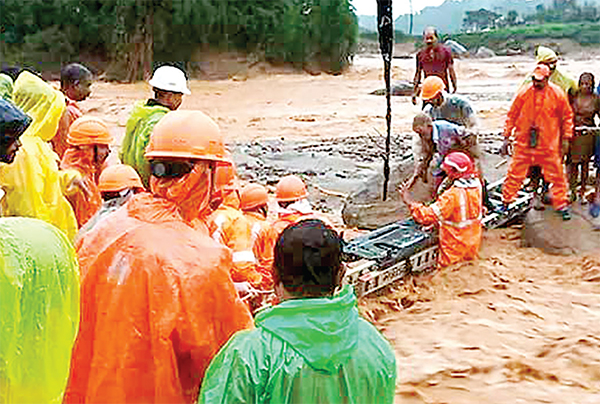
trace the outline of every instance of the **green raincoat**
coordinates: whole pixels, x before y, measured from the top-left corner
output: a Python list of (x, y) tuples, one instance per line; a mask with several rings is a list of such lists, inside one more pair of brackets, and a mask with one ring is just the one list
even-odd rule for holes
[(0, 73), (0, 98), (10, 101), (12, 100), (13, 84), (14, 84), (12, 78), (6, 74)]
[(126, 133), (123, 140), (119, 156), (122, 163), (132, 166), (139, 174), (146, 188), (148, 188), (150, 175), (150, 167), (149, 163), (144, 156), (146, 148), (149, 142), (152, 131), (155, 126), (169, 110), (168, 108), (160, 105), (149, 106), (144, 102), (138, 102), (135, 105), (126, 125)]
[(356, 298), (350, 286), (346, 286), (339, 295), (329, 298), (316, 298), (289, 300), (257, 314), (255, 330), (239, 332), (223, 347), (211, 363), (201, 387), (199, 403), (392, 403), (394, 398), (396, 373), (395, 355), (390, 345), (370, 323), (359, 317), (356, 305)]
[(79, 318), (79, 270), (73, 247), (62, 232), (56, 228), (40, 220), (28, 218), (0, 218), (0, 403), (61, 403), (69, 374), (71, 351), (78, 330)]

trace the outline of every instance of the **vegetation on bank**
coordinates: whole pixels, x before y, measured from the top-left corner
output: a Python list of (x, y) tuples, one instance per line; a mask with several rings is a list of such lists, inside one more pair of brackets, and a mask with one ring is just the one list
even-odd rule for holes
[(252, 56), (253, 60), (263, 60), (273, 63), (288, 63), (298, 68), (317, 67), (325, 71), (340, 72), (349, 62), (358, 38), (357, 18), (349, 0), (77, 0), (0, 0), (0, 59), (5, 64), (24, 64), (42, 68), (41, 64), (60, 64), (69, 61), (103, 60), (119, 79), (138, 80), (150, 74), (153, 65), (174, 61), (193, 71), (193, 55), (217, 51), (238, 51)]
[(558, 23), (534, 25), (527, 25), (503, 28), (482, 32), (454, 34), (448, 37), (462, 44), (469, 49), (478, 49), (481, 45), (496, 51), (500, 51), (510, 49), (526, 51), (529, 47), (526, 41), (535, 40), (552, 40), (569, 39), (582, 45), (592, 45), (600, 43), (600, 23), (582, 23), (564, 24)]

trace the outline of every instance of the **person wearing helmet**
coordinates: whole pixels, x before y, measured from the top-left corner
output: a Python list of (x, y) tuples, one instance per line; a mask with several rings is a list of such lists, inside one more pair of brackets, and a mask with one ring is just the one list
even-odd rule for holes
[(289, 175), (280, 179), (276, 186), (276, 199), (278, 207), (278, 219), (272, 224), (272, 229), (276, 235), (275, 240), (284, 229), (290, 225), (304, 219), (316, 217), (308, 200), (308, 194), (306, 186), (303, 180), (299, 177), (295, 175)]
[[(554, 84), (561, 88), (567, 95), (572, 95), (578, 88), (578, 84), (575, 79), (558, 68), (558, 55), (551, 49), (544, 46), (538, 46), (535, 51), (535, 59), (537, 64), (547, 66), (550, 71), (549, 82)], [(526, 77), (523, 83), (524, 86), (531, 84), (533, 72)]]
[(123, 164), (115, 164), (105, 168), (101, 173), (98, 180), (98, 189), (102, 198), (102, 206), (90, 220), (79, 230), (78, 239), (88, 232), (107, 216), (118, 209), (130, 200), (133, 195), (144, 190), (144, 188), (138, 173), (130, 166)]
[(20, 216), (36, 218), (53, 224), (65, 233), (71, 241), (75, 238), (77, 231), (77, 222), (72, 208), (64, 194), (69, 189), (86, 188), (77, 170), (59, 170), (56, 156), (48, 142), (55, 135), (59, 120), (65, 108), (64, 96), (41, 79), (28, 71), (22, 71), (15, 82), (13, 97), (14, 104), (32, 119), (31, 123), (20, 138), (22, 144), (12, 164), (0, 166), (0, 185), (6, 193), (2, 201), (2, 213), (6, 216)]
[(433, 120), (444, 120), (472, 129), (477, 125), (477, 119), (475, 111), (468, 99), (456, 94), (449, 94), (445, 91), (444, 83), (438, 76), (431, 76), (425, 79), (421, 93), (421, 97), (425, 105), (422, 111), (431, 116)]
[(557, 86), (549, 82), (550, 70), (546, 65), (537, 65), (532, 76), (532, 83), (522, 88), (515, 98), (508, 113), (504, 133), (504, 141), (501, 153), (507, 156), (512, 137), (514, 137), (513, 157), (502, 188), (504, 211), (513, 202), (531, 166), (540, 166), (544, 178), (552, 184), (552, 205), (565, 221), (570, 219), (569, 204), (567, 193), (567, 182), (562, 161), (568, 150), (573, 134), (573, 114), (566, 94)]
[(78, 63), (73, 63), (65, 66), (61, 69), (61, 75), (60, 79), (61, 87), (60, 89), (65, 98), (66, 108), (60, 120), (56, 135), (51, 140), (52, 148), (61, 160), (69, 146), (67, 139), (70, 126), (79, 118), (84, 116), (77, 103), (84, 100), (90, 96), (93, 76), (90, 70)]
[(89, 117), (83, 117), (78, 119), (71, 125), (67, 139), (69, 146), (65, 153), (61, 162), (61, 170), (71, 169), (76, 170), (80, 173), (87, 192), (77, 192), (67, 193), (67, 198), (72, 206), (80, 229), (102, 206), (102, 200), (97, 186), (98, 182), (98, 177), (110, 152), (109, 144), (114, 140), (107, 126), (101, 119)]
[(73, 246), (62, 231), (47, 223), (33, 218), (12, 217), (0, 219), (0, 309), (2, 316), (0, 323), (0, 403), (61, 403), (69, 373), (69, 366), (73, 344), (77, 333), (80, 315), (79, 269)]
[(251, 230), (248, 222), (244, 217), (239, 208), (240, 204), (239, 187), (234, 164), (220, 164), (216, 166), (215, 177), (215, 190), (218, 196), (213, 201), (215, 210), (208, 219), (209, 232), (214, 240), (231, 249), (233, 261), (233, 265), (231, 274), (233, 281), (237, 283), (248, 282), (255, 287), (259, 286), (262, 282), (262, 276), (256, 270), (256, 258), (253, 252), (251, 240)]
[(266, 290), (272, 288), (272, 244), (269, 237), (271, 225), (267, 220), (268, 212), (268, 192), (266, 188), (259, 184), (249, 184), (241, 190), (240, 197), (240, 208), (247, 222), (251, 232), (251, 243), (253, 252), (256, 259), (256, 266), (257, 270), (262, 276), (261, 288)]
[(419, 86), (422, 74), (423, 74), (425, 79), (432, 76), (439, 77), (444, 85), (444, 89), (450, 92), (450, 87), (449, 82), (452, 81), (452, 93), (456, 92), (457, 88), (457, 81), (454, 68), (452, 52), (450, 48), (438, 42), (439, 38), (437, 31), (434, 27), (426, 27), (423, 32), (423, 40), (425, 47), (417, 53), (416, 62), (416, 71), (413, 84), (415, 91), (411, 101), (416, 105)]
[(154, 127), (168, 112), (177, 110), (180, 106), (184, 95), (191, 94), (187, 84), (187, 80), (184, 72), (176, 67), (172, 66), (160, 66), (154, 73), (149, 83), (152, 87), (154, 94), (154, 98), (136, 103), (126, 125), (126, 132), (122, 142), (119, 157), (122, 163), (132, 166), (140, 175), (145, 186), (148, 187), (151, 174), (150, 166), (144, 154)]
[(468, 155), (462, 152), (452, 152), (445, 157), (442, 164), (442, 168), (453, 183), (450, 187), (438, 197), (434, 203), (428, 206), (415, 202), (410, 195), (408, 184), (404, 185), (400, 190), (401, 198), (409, 208), (414, 219), (418, 223), (425, 225), (435, 225), (439, 227), (439, 247), (437, 268), (439, 269), (458, 262), (477, 258), (482, 236), (482, 187), (477, 175), (474, 163)]
[(213, 188), (213, 174), (216, 163), (227, 163), (227, 156), (222, 136), (216, 123), (200, 111), (174, 111), (168, 113), (155, 127), (146, 152), (151, 165), (150, 192), (137, 193), (123, 207), (107, 217), (79, 240), (77, 249), (82, 275), (81, 287), (83, 316), (73, 351), (70, 376), (64, 402), (147, 403), (195, 403), (206, 367), (219, 349), (235, 332), (252, 326), (252, 318), (247, 307), (239, 298), (230, 276), (232, 261), (231, 251), (210, 238), (206, 225)]
[(418, 136), (422, 153), (421, 155), (415, 155), (415, 171), (413, 179), (419, 178), (426, 183), (428, 176), (428, 170), (432, 161), (434, 162), (431, 171), (433, 179), (433, 195), (435, 195), (440, 185), (446, 176), (445, 172), (442, 168), (442, 163), (445, 157), (451, 152), (460, 150), (466, 152), (476, 161), (479, 169), (480, 152), (476, 134), (470, 132), (463, 127), (444, 120), (439, 120), (433, 121), (429, 115), (422, 113), (415, 115), (413, 121), (413, 130)]
[(393, 403), (395, 394), (396, 366), (394, 352), (390, 344), (373, 326), (358, 314), (356, 297), (350, 285), (340, 286), (344, 271), (342, 261), (342, 241), (335, 231), (318, 219), (301, 221), (285, 229), (277, 240), (273, 270), (276, 283), (275, 289), (281, 303), (258, 313), (255, 320), (257, 329), (236, 334), (212, 361), (202, 386), (199, 403), (258, 403)]

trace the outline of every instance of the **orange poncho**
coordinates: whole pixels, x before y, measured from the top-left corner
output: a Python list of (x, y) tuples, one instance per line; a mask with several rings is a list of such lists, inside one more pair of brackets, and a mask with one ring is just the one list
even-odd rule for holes
[(194, 403), (207, 366), (220, 348), (236, 331), (252, 327), (252, 318), (244, 303), (239, 299), (229, 274), (232, 264), (230, 251), (216, 243), (204, 232), (192, 228), (189, 223), (198, 219), (199, 212), (205, 212), (209, 199), (210, 180), (208, 168), (199, 162), (190, 173), (181, 178), (165, 179), (151, 178), (152, 194), (145, 193), (134, 196), (129, 203), (98, 224), (78, 242), (78, 252), (82, 275), (82, 300), (80, 329), (73, 352), (70, 377), (64, 402), (143, 403)]

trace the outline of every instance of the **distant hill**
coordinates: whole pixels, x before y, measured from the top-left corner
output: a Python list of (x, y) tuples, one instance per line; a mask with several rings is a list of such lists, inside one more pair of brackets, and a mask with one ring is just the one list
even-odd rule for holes
[[(544, 4), (544, 6), (550, 6), (554, 0), (447, 0), (439, 6), (433, 7), (426, 7), (418, 13), (414, 15), (413, 22), (413, 34), (419, 35), (426, 26), (436, 26), (441, 34), (456, 33), (460, 32), (464, 16), (466, 11), (476, 10), (483, 8), (505, 15), (511, 10), (515, 10), (521, 16), (535, 13), (536, 6), (540, 4)], [(359, 16), (359, 25), (363, 30), (376, 32), (376, 16)], [(401, 15), (395, 21), (395, 29), (401, 31), (408, 33), (410, 17), (409, 15)], [(579, 0), (580, 4), (588, 3), (593, 4), (600, 5), (600, 0)]]

